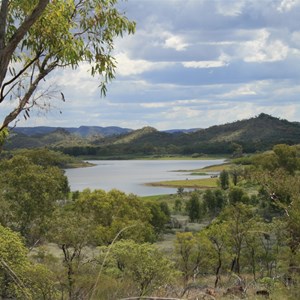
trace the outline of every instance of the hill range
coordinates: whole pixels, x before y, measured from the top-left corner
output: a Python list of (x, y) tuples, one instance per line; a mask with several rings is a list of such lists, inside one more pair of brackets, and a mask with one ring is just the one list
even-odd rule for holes
[(183, 130), (177, 129), (165, 131), (160, 131), (151, 127), (146, 127), (136, 130), (125, 128), (116, 127), (82, 126), (78, 128), (36, 127), (21, 127), (12, 129), (11, 134), (5, 146), (6, 149), (46, 147), (59, 150), (72, 155), (95, 155), (100, 156), (132, 154), (209, 154), (233, 153), (238, 148), (249, 153), (271, 149), (275, 144), (285, 143), (291, 145), (300, 143), (300, 122), (292, 122), (262, 113), (255, 117), (221, 125), (217, 125), (204, 129), (191, 129)]

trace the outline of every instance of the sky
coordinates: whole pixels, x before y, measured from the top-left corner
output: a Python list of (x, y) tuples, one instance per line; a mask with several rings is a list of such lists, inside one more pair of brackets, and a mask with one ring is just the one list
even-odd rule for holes
[(109, 86), (106, 98), (100, 98), (99, 83), (96, 78), (91, 78), (88, 72), (89, 65), (82, 65), (75, 71), (66, 70), (57, 72), (53, 75), (52, 79), (65, 96), (67, 102), (57, 101), (46, 115), (38, 115), (26, 122), (20, 121), (17, 126), (45, 126), (78, 127), (82, 125), (99, 126), (117, 126), (135, 129), (151, 126), (161, 130), (173, 129), (202, 128), (257, 116), (262, 112), (291, 121), (300, 121), (300, 0), (129, 0), (119, 2), (119, 9), (125, 12), (128, 19), (136, 21), (136, 33), (116, 40), (114, 55), (118, 63), (116, 78)]

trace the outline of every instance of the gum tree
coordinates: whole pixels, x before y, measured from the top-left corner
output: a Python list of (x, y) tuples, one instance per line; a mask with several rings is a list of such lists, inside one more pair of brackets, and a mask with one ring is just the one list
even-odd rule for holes
[[(45, 80), (49, 74), (55, 70), (66, 68), (77, 69), (81, 63), (89, 64), (91, 76), (100, 76), (99, 84), (101, 93), (105, 95), (107, 83), (114, 78), (116, 63), (112, 53), (115, 38), (126, 33), (133, 33), (135, 29), (135, 23), (128, 20), (117, 8), (117, 0), (16, 0), (12, 1), (6, 0), (0, 0), (0, 107), (11, 107), (10, 111), (0, 121), (0, 133), (8, 128), (9, 124), (13, 125), (22, 114), (25, 119), (29, 118), (32, 108), (48, 109), (53, 96), (46, 85), (41, 86), (41, 82)], [(60, 97), (65, 101), (63, 93), (59, 93)]]

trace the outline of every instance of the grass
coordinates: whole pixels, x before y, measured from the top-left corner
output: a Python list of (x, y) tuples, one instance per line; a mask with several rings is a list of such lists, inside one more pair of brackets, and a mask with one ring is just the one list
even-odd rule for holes
[(218, 185), (218, 179), (216, 178), (203, 178), (201, 179), (183, 180), (165, 181), (149, 183), (146, 185), (153, 186), (157, 186), (174, 187), (193, 188), (201, 189), (210, 188), (216, 188)]
[(77, 161), (75, 162), (67, 163), (65, 167), (63, 167), (67, 169), (74, 168), (78, 168), (89, 167), (94, 166), (96, 165), (88, 162), (82, 161)]
[(199, 169), (193, 170), (193, 172), (220, 172), (224, 170), (229, 170), (232, 166), (232, 164), (228, 163), (223, 163), (225, 164), (215, 165), (214, 165), (206, 167)]

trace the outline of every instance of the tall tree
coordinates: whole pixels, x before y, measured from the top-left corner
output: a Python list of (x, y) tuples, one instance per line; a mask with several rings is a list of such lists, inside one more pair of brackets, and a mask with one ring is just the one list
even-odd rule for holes
[[(157, 288), (172, 282), (177, 272), (175, 271), (173, 262), (167, 257), (157, 248), (153, 245), (147, 243), (139, 244), (131, 240), (122, 240), (115, 243), (111, 249), (108, 262), (106, 265), (106, 270), (111, 274), (115, 274), (115, 276), (121, 279), (128, 279), (133, 282), (136, 287), (137, 292), (141, 297), (151, 293)], [(100, 249), (104, 252), (105, 256), (110, 248), (104, 247)]]
[(59, 168), (55, 167), (44, 167), (34, 164), (26, 157), (16, 156), (11, 159), (0, 162), (0, 200), (1, 205), (0, 216), (0, 222), (5, 225), (13, 229), (18, 231), (27, 239), (27, 243), (33, 243), (45, 233), (47, 226), (47, 220), (50, 218), (58, 200), (65, 199), (69, 189), (67, 179)]
[(27, 255), (27, 250), (23, 244), (20, 236), (16, 233), (7, 228), (0, 225), (0, 299), (32, 299), (30, 292), (26, 288), (24, 284), (24, 280), (26, 272), (28, 269), (30, 264)]
[(229, 185), (229, 173), (225, 170), (223, 170), (220, 174), (219, 180), (221, 188), (224, 190), (228, 189)]
[[(111, 54), (114, 47), (114, 39), (118, 36), (122, 36), (124, 32), (133, 33), (135, 29), (135, 23), (128, 20), (117, 8), (117, 0), (91, 0), (87, 1), (79, 0), (18, 0), (14, 1), (2, 0), (0, 4), (0, 104), (7, 105), (12, 98), (11, 105), (15, 104), (0, 123), (0, 132), (4, 129), (22, 113), (26, 120), (30, 115), (31, 107), (47, 108), (49, 103), (41, 102), (52, 98), (45, 88), (39, 89), (40, 83), (55, 69), (69, 68), (76, 69), (82, 63), (89, 63), (91, 76), (100, 76), (100, 82), (101, 92), (105, 94), (106, 90), (106, 83), (113, 79), (116, 65), (115, 59)], [(65, 95), (60, 94), (63, 101)]]

